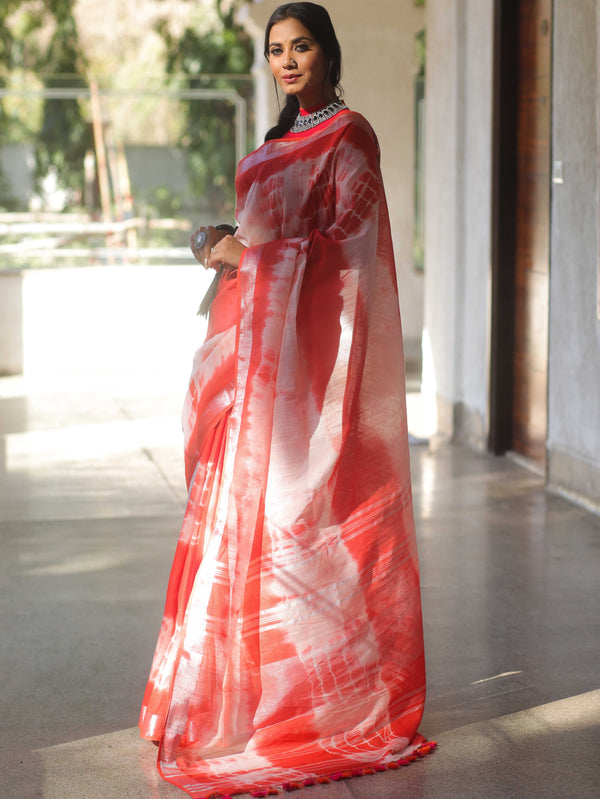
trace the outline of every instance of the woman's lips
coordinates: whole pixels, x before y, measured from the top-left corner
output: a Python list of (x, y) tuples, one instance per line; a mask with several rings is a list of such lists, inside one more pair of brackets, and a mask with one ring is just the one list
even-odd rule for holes
[(293, 82), (301, 77), (300, 75), (285, 75), (284, 77), (283, 75), (283, 80), (287, 82)]

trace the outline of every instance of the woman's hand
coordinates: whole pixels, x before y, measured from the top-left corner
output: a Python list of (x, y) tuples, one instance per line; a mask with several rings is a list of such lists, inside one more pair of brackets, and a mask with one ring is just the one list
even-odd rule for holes
[(225, 265), (233, 269), (238, 269), (241, 259), (246, 248), (238, 239), (231, 235), (226, 235), (210, 248), (208, 259), (206, 263), (209, 268), (218, 269), (220, 266)]

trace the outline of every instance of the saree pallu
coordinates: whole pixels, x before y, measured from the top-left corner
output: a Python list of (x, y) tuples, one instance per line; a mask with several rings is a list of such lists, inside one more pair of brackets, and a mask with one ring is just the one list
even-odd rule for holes
[(165, 612), (140, 719), (142, 736), (160, 741), (159, 766), (162, 776), (194, 797), (250, 791), (360, 766), (384, 763), (424, 741), (416, 732), (423, 710), (425, 682), (418, 567), (411, 496), (401, 329), (393, 254), (376, 138), (361, 115), (345, 110), (310, 132), (268, 142), (240, 162), (236, 179), (238, 238), (247, 246), (235, 280), (221, 280), (211, 312), (207, 340), (197, 353), (183, 413), (189, 500), (169, 582)]

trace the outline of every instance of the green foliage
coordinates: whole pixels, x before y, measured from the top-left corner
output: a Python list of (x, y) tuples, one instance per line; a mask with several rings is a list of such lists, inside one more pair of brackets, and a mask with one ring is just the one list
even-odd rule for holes
[(418, 75), (420, 77), (424, 77), (426, 69), (426, 32), (423, 28), (416, 36), (416, 48)]
[[(37, 75), (45, 88), (74, 87), (84, 86), (85, 61), (80, 50), (73, 8), (75, 0), (45, 0), (36, 4), (15, 0), (3, 0), (0, 11), (0, 85), (6, 85), (10, 72)], [(0, 140), (34, 138), (36, 159), (36, 177), (38, 181), (46, 175), (51, 167), (56, 168), (60, 186), (81, 190), (83, 182), (83, 156), (92, 145), (91, 131), (78, 99), (46, 99), (43, 103), (40, 125), (25, 130), (23, 120), (9, 114), (3, 102), (0, 107)], [(44, 37), (37, 35), (43, 29), (52, 31), (48, 45), (43, 48)]]
[[(14, 35), (8, 22), (10, 17), (20, 4), (22, 0), (3, 0), (0, 4), (0, 88), (5, 88), (8, 84), (8, 79), (12, 71), (19, 67), (24, 59), (25, 50), (24, 43), (19, 41)], [(6, 100), (0, 100), (0, 144), (17, 138), (21, 132), (21, 123), (7, 109)], [(0, 166), (0, 194), (6, 204), (9, 196), (9, 188)]]
[[(202, 31), (192, 27), (186, 27), (181, 36), (174, 36), (170, 30), (168, 17), (162, 20), (155, 26), (166, 46), (166, 73), (186, 88), (204, 88), (235, 89), (240, 94), (250, 96), (252, 89), (249, 84), (243, 90), (231, 76), (238, 74), (249, 74), (253, 61), (253, 44), (247, 33), (235, 21), (234, 12), (241, 3), (229, 3), (225, 9), (223, 0), (216, 0), (218, 27)], [(235, 143), (235, 109), (230, 102), (223, 100), (185, 101), (185, 119), (180, 144), (188, 149), (192, 189), (213, 208), (216, 214), (224, 215), (223, 221), (232, 220), (234, 208)], [(215, 80), (214, 75), (223, 75)]]
[[(8, 23), (8, 19), (20, 4), (20, 0), (4, 0), (0, 5), (0, 87), (5, 88), (8, 83), (8, 78), (12, 70), (16, 68), (22, 58), (22, 48), (16, 40)], [(0, 142), (9, 140), (11, 136), (13, 121), (6, 109), (4, 101), (0, 101)]]
[(182, 198), (177, 194), (172, 193), (169, 189), (163, 186), (157, 186), (148, 193), (145, 204), (146, 214), (158, 218), (164, 217), (169, 218), (175, 217), (181, 211), (182, 205)]
[(14, 38), (8, 23), (8, 19), (20, 4), (21, 0), (4, 0), (0, 5), (0, 71), (4, 75), (10, 71), (15, 65), (14, 42)]
[[(74, 12), (76, 0), (0, 0), (0, 85), (54, 88), (86, 86), (87, 61), (80, 46)], [(253, 60), (253, 42), (235, 20), (235, 11), (248, 0), (215, 0), (212, 14), (194, 0), (187, 0), (190, 13), (185, 30), (174, 32), (173, 20), (167, 13), (155, 26), (165, 46), (164, 70), (168, 81), (176, 88), (206, 88), (233, 89), (250, 101), (253, 82), (234, 78), (249, 75)], [(36, 157), (36, 178), (38, 182), (51, 170), (56, 170), (60, 187), (83, 190), (83, 161), (86, 150), (93, 149), (93, 139), (86, 100), (25, 98), (14, 95), (0, 105), (0, 141), (34, 141)], [(235, 161), (235, 108), (228, 100), (183, 100), (172, 130), (179, 129), (179, 145), (189, 153), (191, 188), (198, 197), (226, 222), (233, 217)]]
[[(61, 184), (82, 191), (83, 185), (83, 161), (86, 150), (93, 147), (91, 128), (82, 111), (79, 99), (47, 99), (44, 103), (42, 123), (37, 139), (36, 156), (36, 175), (39, 179), (46, 175), (52, 166), (56, 168)], [(85, 61), (80, 50), (77, 29), (72, 7), (75, 0), (45, 0), (48, 11), (55, 19), (55, 29), (47, 51), (41, 55), (38, 61), (38, 69), (42, 74), (44, 86), (48, 88), (65, 87), (65, 76), (69, 76), (68, 85), (72, 87), (84, 87), (86, 83), (82, 76), (85, 69)]]

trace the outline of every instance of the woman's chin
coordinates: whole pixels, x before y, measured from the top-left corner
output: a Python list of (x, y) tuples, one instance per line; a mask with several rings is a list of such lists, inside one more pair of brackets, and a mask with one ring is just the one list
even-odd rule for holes
[(303, 92), (299, 91), (299, 88), (292, 84), (287, 84), (283, 83), (285, 84), (280, 84), (280, 87), (284, 94), (288, 96), (299, 96)]

